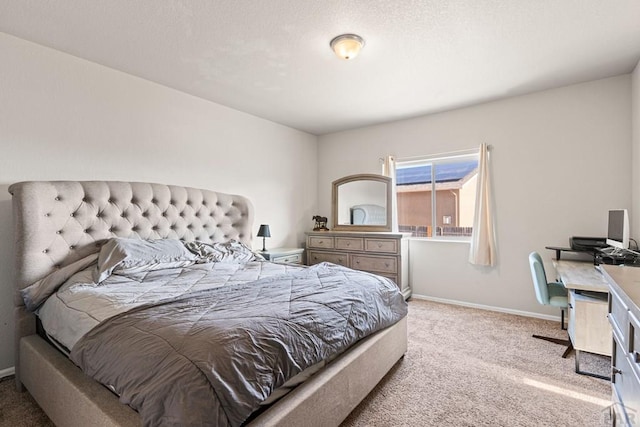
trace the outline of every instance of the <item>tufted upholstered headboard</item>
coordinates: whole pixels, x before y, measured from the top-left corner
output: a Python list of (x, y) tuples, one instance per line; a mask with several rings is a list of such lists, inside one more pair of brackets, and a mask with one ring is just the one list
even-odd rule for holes
[(55, 270), (97, 251), (105, 240), (111, 237), (131, 237), (145, 239), (167, 238), (188, 241), (220, 242), (236, 239), (250, 246), (252, 238), (253, 208), (249, 200), (245, 197), (192, 188), (149, 183), (102, 181), (33, 181), (13, 184), (9, 188), (13, 201), (16, 271), (16, 291), (14, 301), (16, 308), (16, 338), (34, 333), (35, 327), (33, 316), (25, 311), (18, 291), (40, 279)]
[(20, 289), (38, 280), (58, 268), (98, 251), (105, 239), (112, 237), (131, 237), (145, 239), (167, 238), (188, 241), (221, 242), (236, 238), (250, 246), (252, 238), (253, 209), (251, 203), (244, 197), (185, 187), (148, 183), (96, 181), (51, 181), (47, 182), (23, 182), (14, 184), (8, 188), (13, 197), (17, 285)]

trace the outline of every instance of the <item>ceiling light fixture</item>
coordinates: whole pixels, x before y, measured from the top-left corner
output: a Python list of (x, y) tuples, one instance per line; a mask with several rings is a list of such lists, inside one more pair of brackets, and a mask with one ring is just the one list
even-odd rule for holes
[(331, 40), (330, 45), (332, 49), (339, 58), (347, 60), (355, 58), (365, 44), (364, 38), (354, 34), (342, 34)]

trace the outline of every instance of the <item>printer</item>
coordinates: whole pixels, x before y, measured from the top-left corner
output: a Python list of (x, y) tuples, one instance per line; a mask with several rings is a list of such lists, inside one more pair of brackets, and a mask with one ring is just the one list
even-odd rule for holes
[(570, 246), (572, 250), (578, 251), (593, 252), (598, 249), (608, 247), (606, 243), (606, 237), (584, 237), (574, 236), (570, 238)]

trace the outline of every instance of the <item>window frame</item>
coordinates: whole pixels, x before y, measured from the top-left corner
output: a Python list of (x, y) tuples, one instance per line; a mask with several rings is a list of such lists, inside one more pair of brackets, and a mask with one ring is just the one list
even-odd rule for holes
[[(436, 169), (438, 165), (462, 162), (466, 160), (476, 160), (479, 164), (479, 159), (480, 149), (475, 149), (463, 150), (452, 152), (430, 155), (406, 158), (396, 158), (396, 175), (394, 178), (394, 184), (396, 188), (396, 198), (397, 196), (397, 171), (404, 168), (419, 166), (431, 165), (431, 226), (435, 233), (430, 237), (425, 237), (411, 236), (410, 239), (432, 241), (459, 242), (471, 243), (471, 236), (437, 236), (435, 231), (437, 228), (437, 212)], [(475, 203), (477, 204), (477, 194)]]

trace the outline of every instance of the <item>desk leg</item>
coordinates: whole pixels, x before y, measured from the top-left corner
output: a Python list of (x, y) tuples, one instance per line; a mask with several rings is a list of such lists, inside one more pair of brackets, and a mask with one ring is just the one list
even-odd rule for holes
[(581, 375), (589, 376), (609, 381), (612, 379), (609, 377), (593, 373), (580, 370), (580, 355), (581, 351), (579, 350), (575, 350), (575, 372)]

